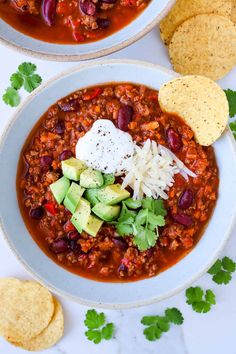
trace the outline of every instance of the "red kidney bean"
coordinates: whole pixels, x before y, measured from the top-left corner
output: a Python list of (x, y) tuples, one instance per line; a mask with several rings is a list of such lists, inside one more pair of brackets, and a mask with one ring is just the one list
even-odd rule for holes
[(30, 217), (34, 219), (39, 220), (43, 217), (44, 213), (44, 211), (42, 207), (36, 207), (38, 208), (31, 209), (29, 213)]
[(76, 240), (70, 240), (69, 242), (69, 246), (72, 251), (76, 253), (78, 253), (82, 250), (81, 249), (80, 243), (79, 245)]
[(66, 102), (62, 101), (63, 102), (58, 102), (58, 105), (60, 109), (64, 112), (78, 111), (80, 107), (79, 103), (77, 99), (71, 99)]
[(55, 254), (59, 254), (64, 252), (68, 250), (69, 246), (68, 242), (64, 239), (58, 239), (51, 244), (51, 249)]
[(180, 136), (173, 128), (168, 128), (166, 132), (167, 142), (170, 148), (173, 152), (177, 151), (181, 148), (182, 144), (182, 142)]
[(80, 8), (83, 13), (89, 16), (93, 16), (95, 15), (97, 11), (96, 6), (92, 1), (88, 0), (80, 0)]
[(102, 18), (98, 18), (96, 22), (97, 22), (98, 27), (104, 29), (109, 27), (110, 25), (110, 20), (108, 19)]
[(129, 105), (125, 105), (121, 107), (120, 108), (118, 112), (117, 124), (118, 128), (124, 131), (128, 131), (128, 126), (131, 121), (133, 117), (134, 112), (133, 108)]
[(172, 217), (174, 221), (180, 224), (188, 227), (191, 226), (193, 221), (191, 217), (185, 214), (172, 214)]
[(125, 251), (128, 247), (128, 246), (125, 240), (121, 237), (116, 237), (118, 238), (114, 238), (113, 241), (116, 247), (117, 246), (120, 250)]
[(73, 231), (68, 232), (67, 237), (67, 238), (71, 240), (76, 241), (79, 239), (79, 233), (75, 230)]
[(180, 196), (178, 200), (178, 206), (182, 209), (187, 209), (192, 205), (194, 196), (192, 190), (190, 189), (185, 189)]
[(102, 0), (102, 2), (109, 4), (114, 4), (118, 1), (116, 0)]
[(54, 131), (58, 134), (63, 134), (65, 130), (65, 125), (63, 120), (59, 120), (56, 125), (54, 129)]
[(57, 0), (43, 0), (42, 3), (42, 15), (45, 22), (50, 26), (52, 26), (54, 23), (56, 15), (56, 10)]
[(64, 150), (59, 156), (59, 160), (62, 161), (69, 159), (71, 157), (72, 157), (73, 154), (72, 153), (70, 150)]
[(40, 162), (41, 166), (45, 169), (47, 168), (47, 169), (51, 166), (53, 159), (52, 157), (48, 155), (45, 155), (40, 158)]

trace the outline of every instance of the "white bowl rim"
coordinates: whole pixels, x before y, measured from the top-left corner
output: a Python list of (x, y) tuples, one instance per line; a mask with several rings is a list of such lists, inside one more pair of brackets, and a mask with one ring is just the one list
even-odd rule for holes
[[(21, 53), (44, 60), (59, 61), (71, 61), (69, 62), (76, 61), (94, 59), (108, 55), (118, 51), (134, 43), (143, 37), (151, 31), (167, 14), (171, 8), (174, 4), (176, 0), (167, 0), (166, 6), (156, 17), (153, 21), (142, 30), (137, 32), (133, 37), (128, 38), (119, 44), (115, 44), (109, 47), (99, 50), (95, 52), (84, 54), (50, 54), (40, 50), (36, 51), (32, 49), (21, 47), (20, 45), (2, 37), (0, 32), (0, 42), (4, 45)], [(141, 12), (140, 15), (131, 22), (132, 23), (136, 21), (142, 14)], [(21, 35), (28, 37), (28, 36), (15, 29)], [(129, 24), (124, 27), (124, 29), (127, 28), (128, 33)], [(113, 36), (112, 33), (108, 38)], [(119, 32), (119, 31), (113, 33), (115, 34)], [(7, 25), (11, 27), (8, 23)], [(36, 39), (31, 37), (29, 38)]]
[[(26, 262), (15, 247), (4, 227), (0, 210), (0, 228), (7, 244), (13, 253), (24, 268), (33, 278), (45, 286), (51, 291), (59, 296), (62, 296), (67, 299), (72, 300), (82, 305), (99, 308), (116, 310), (119, 309), (127, 309), (149, 305), (169, 298), (177, 294), (189, 286), (207, 272), (207, 271), (217, 259), (229, 239), (234, 227), (236, 224), (236, 204), (235, 206), (231, 222), (225, 232), (225, 236), (219, 246), (213, 257), (210, 260), (201, 270), (179, 286), (171, 290), (167, 293), (149, 299), (132, 302), (118, 304), (110, 303), (97, 302), (89, 300), (85, 300), (71, 294), (55, 287), (42, 276), (36, 273)], [(84, 63), (81, 65), (66, 70), (46, 81), (30, 94), (19, 106), (8, 123), (0, 138), (0, 154), (7, 139), (8, 133), (21, 112), (34, 97), (45, 88), (55, 81), (67, 75), (84, 70), (84, 69), (98, 65), (117, 64), (139, 65), (143, 67), (156, 69), (166, 73), (174, 77), (180, 76), (173, 71), (161, 66), (143, 61), (128, 59), (123, 60), (121, 59), (107, 59), (105, 60), (101, 60), (91, 63)], [(231, 146), (236, 158), (236, 147), (235, 140), (231, 131), (227, 128), (225, 133), (231, 144)]]

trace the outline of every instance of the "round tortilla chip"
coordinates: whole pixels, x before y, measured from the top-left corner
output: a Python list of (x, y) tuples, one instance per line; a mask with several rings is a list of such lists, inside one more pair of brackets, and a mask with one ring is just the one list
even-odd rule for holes
[(160, 32), (162, 40), (167, 45), (169, 44), (173, 35), (176, 30), (183, 22), (192, 17), (201, 14), (208, 14), (213, 13), (221, 15), (230, 18), (232, 5), (231, 4), (231, 0), (216, 0), (212, 1), (208, 0), (177, 0), (175, 4), (172, 8), (168, 14), (160, 23)]
[(208, 15), (198, 15), (184, 22), (177, 30), (173, 36), (169, 46), (169, 53), (172, 64), (176, 72), (186, 75), (187, 74), (203, 75), (211, 78), (214, 80), (218, 80), (227, 74), (236, 64), (236, 26), (230, 19), (214, 14), (210, 14)]
[(236, 0), (232, 0), (232, 8), (231, 19), (236, 25)]
[(29, 351), (41, 351), (49, 348), (56, 344), (61, 338), (64, 332), (64, 319), (63, 310), (60, 303), (59, 303), (57, 299), (54, 298), (55, 309), (54, 312), (53, 316), (50, 323), (49, 324), (40, 334), (35, 337), (31, 339), (26, 341), (16, 342), (11, 341), (9, 342), (13, 344), (16, 346)]
[(30, 339), (36, 336), (47, 327), (53, 315), (54, 309), (54, 304), (52, 296), (48, 290), (36, 282), (28, 281), (20, 281), (16, 279), (7, 280), (1, 279), (0, 282), (0, 333), (7, 339), (18, 342)]
[(165, 84), (160, 88), (159, 95), (159, 101), (161, 108), (164, 112), (173, 113), (179, 116), (190, 126), (194, 133), (196, 141), (200, 144), (206, 146), (210, 145), (220, 137), (224, 130), (227, 124), (229, 113), (229, 105), (225, 94), (218, 84), (208, 78), (201, 76), (186, 76), (184, 77), (180, 77)]

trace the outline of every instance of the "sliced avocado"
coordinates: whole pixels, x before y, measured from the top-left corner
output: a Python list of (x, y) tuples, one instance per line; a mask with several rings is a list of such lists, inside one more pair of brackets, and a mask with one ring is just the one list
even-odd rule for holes
[(87, 223), (84, 229), (88, 234), (94, 237), (96, 236), (101, 227), (103, 223), (104, 222), (100, 219), (92, 215), (90, 215)]
[(73, 214), (75, 211), (79, 203), (80, 199), (83, 194), (85, 190), (85, 189), (80, 186), (74, 182), (72, 182), (70, 187), (65, 197), (64, 202), (64, 206)]
[(85, 228), (89, 219), (89, 217), (91, 213), (91, 209), (90, 204), (88, 201), (81, 197), (81, 198), (77, 207), (74, 214), (72, 216), (71, 221), (72, 223), (79, 232), (82, 232)]
[(113, 206), (106, 205), (103, 203), (98, 203), (92, 208), (92, 212), (100, 218), (105, 221), (109, 222), (117, 219), (120, 213), (120, 207), (119, 205)]
[(55, 182), (50, 185), (50, 190), (51, 188), (52, 193), (58, 204), (62, 204), (61, 203), (65, 197), (69, 189), (70, 185), (70, 181), (64, 176), (63, 176)]
[(71, 180), (78, 181), (80, 178), (81, 173), (86, 169), (86, 165), (81, 161), (73, 157), (70, 157), (72, 158), (62, 161), (62, 167), (63, 175), (69, 179)]
[(80, 176), (80, 184), (82, 187), (89, 188), (97, 188), (102, 186), (104, 182), (103, 177), (101, 172), (92, 169), (92, 168), (88, 168), (82, 172)]
[(112, 184), (114, 185), (110, 185), (104, 188), (101, 188), (98, 192), (98, 199), (103, 203), (107, 205), (113, 205), (117, 204), (121, 201), (130, 197), (130, 193), (127, 190), (123, 189), (122, 189), (120, 184)]
[(86, 189), (84, 196), (84, 198), (88, 200), (91, 204), (93, 206), (97, 204), (98, 202), (99, 204), (99, 200), (97, 196), (98, 194), (98, 189)]
[(114, 184), (115, 180), (115, 178), (114, 174), (103, 174), (104, 184), (103, 182), (103, 187), (107, 187), (106, 186)]

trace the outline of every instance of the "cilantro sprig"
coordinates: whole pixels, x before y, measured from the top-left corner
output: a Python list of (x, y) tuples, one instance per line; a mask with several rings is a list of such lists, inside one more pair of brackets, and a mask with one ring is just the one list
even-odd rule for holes
[(236, 264), (233, 260), (228, 257), (224, 257), (222, 260), (218, 259), (214, 264), (208, 271), (209, 274), (213, 275), (212, 279), (215, 283), (220, 284), (227, 284), (231, 281), (232, 277), (232, 273), (234, 273), (236, 269)]
[(120, 236), (133, 236), (133, 241), (140, 251), (144, 251), (154, 246), (159, 236), (158, 227), (161, 227), (165, 225), (165, 217), (167, 213), (164, 208), (162, 200), (155, 200), (149, 197), (140, 201), (136, 201), (130, 198), (122, 202), (122, 207), (121, 211), (120, 216), (116, 224), (116, 229)]
[(206, 313), (210, 311), (212, 306), (216, 304), (215, 295), (212, 290), (208, 289), (204, 294), (204, 291), (199, 287), (191, 287), (186, 290), (186, 299), (187, 297), (186, 303), (192, 306), (192, 308), (195, 312), (202, 313)]
[(42, 80), (41, 76), (35, 73), (35, 72), (37, 68), (35, 64), (24, 62), (18, 66), (18, 71), (12, 74), (10, 78), (10, 80), (11, 86), (8, 87), (2, 97), (3, 101), (8, 105), (12, 107), (15, 107), (19, 105), (20, 101), (20, 96), (18, 91), (23, 87), (25, 91), (29, 92), (30, 93), (41, 84)]
[(230, 89), (224, 90), (225, 93), (228, 100), (229, 106), (229, 113), (231, 118), (233, 118), (236, 114), (236, 91), (230, 90), (232, 89)]
[(109, 323), (105, 324), (106, 322), (105, 316), (104, 313), (97, 313), (96, 309), (92, 309), (87, 311), (86, 316), (86, 320), (85, 318), (84, 323), (88, 329), (85, 333), (86, 336), (88, 340), (93, 341), (94, 344), (98, 344), (100, 343), (102, 339), (107, 340), (111, 339), (113, 337), (114, 333), (114, 325), (113, 323)]
[(155, 315), (157, 316), (144, 316), (141, 321), (143, 325), (147, 326), (144, 330), (143, 332), (147, 340), (152, 341), (159, 340), (164, 332), (168, 332), (170, 329), (170, 323), (177, 324), (175, 325), (180, 325), (183, 323), (184, 319), (182, 313), (176, 308), (167, 308), (165, 311), (165, 315), (163, 316)]
[(230, 128), (232, 132), (235, 139), (236, 141), (236, 122), (231, 122), (229, 125)]

